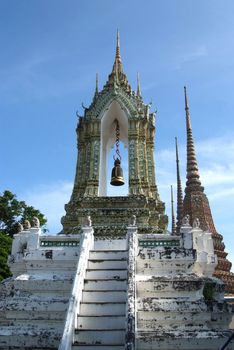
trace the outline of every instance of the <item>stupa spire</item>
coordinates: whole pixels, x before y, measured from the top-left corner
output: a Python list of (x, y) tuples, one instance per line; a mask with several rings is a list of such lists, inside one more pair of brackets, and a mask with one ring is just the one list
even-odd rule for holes
[(98, 73), (96, 73), (96, 83), (95, 94), (98, 94), (98, 84), (99, 80)]
[(186, 88), (185, 86), (184, 88), (185, 102), (186, 122), (187, 144), (187, 172), (186, 179), (187, 177), (185, 192), (198, 191), (204, 192), (204, 188), (201, 185), (199, 171), (196, 157), (195, 148), (192, 131), (190, 116), (189, 108), (188, 99)]
[(137, 96), (140, 97), (141, 97), (141, 93), (140, 80), (139, 72), (137, 72)]
[(193, 221), (198, 218), (200, 222), (200, 226), (203, 231), (206, 230), (212, 234), (214, 245), (214, 251), (218, 258), (218, 264), (214, 272), (214, 276), (222, 279), (227, 284), (226, 291), (233, 293), (234, 289), (234, 278), (230, 270), (232, 265), (226, 257), (225, 246), (223, 242), (223, 237), (217, 231), (215, 227), (208, 199), (204, 192), (204, 187), (202, 187), (196, 158), (189, 110), (186, 88), (184, 88), (185, 98), (186, 123), (187, 135), (187, 179), (185, 192), (185, 196), (183, 202), (183, 216), (188, 214), (190, 218), (190, 224), (192, 225)]
[(178, 235), (180, 233), (180, 229), (183, 216), (183, 194), (181, 181), (180, 172), (179, 159), (178, 148), (177, 137), (175, 137), (176, 156), (176, 165), (177, 183), (177, 214), (176, 231)]
[(173, 190), (173, 186), (171, 184), (171, 221), (172, 225), (171, 230), (172, 235), (175, 235), (176, 233), (176, 225), (175, 221), (174, 208)]
[(119, 80), (120, 77), (120, 73), (123, 73), (122, 60), (121, 61), (120, 46), (120, 37), (119, 30), (117, 30), (116, 47), (116, 51), (114, 64), (113, 66), (112, 73), (116, 75), (117, 80)]
[(121, 60), (120, 47), (120, 35), (118, 30), (117, 29), (116, 46), (116, 50), (114, 62), (111, 74), (109, 74), (108, 79), (104, 87), (104, 89), (115, 88), (121, 87), (128, 93), (132, 92), (131, 91), (131, 87), (123, 70), (122, 59)]
[(96, 79), (95, 90), (93, 98), (93, 103), (97, 100), (99, 92), (98, 87), (98, 73), (96, 73)]

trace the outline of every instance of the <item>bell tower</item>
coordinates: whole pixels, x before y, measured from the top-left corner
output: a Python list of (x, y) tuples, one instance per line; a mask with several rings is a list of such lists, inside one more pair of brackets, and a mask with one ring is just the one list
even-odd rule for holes
[[(120, 52), (120, 42), (119, 33), (117, 33), (116, 53), (112, 70), (101, 92), (98, 88), (98, 77), (96, 81), (96, 89), (91, 105), (84, 110), (84, 116), (80, 116), (77, 128), (78, 148), (78, 157), (73, 192), (69, 203), (65, 206), (66, 214), (62, 219), (63, 231), (68, 234), (80, 227), (87, 215), (91, 215), (96, 235), (109, 236), (120, 236), (125, 234), (125, 228), (131, 215), (136, 215), (140, 232), (163, 232), (167, 225), (167, 217), (164, 213), (165, 209), (164, 203), (160, 200), (156, 184), (154, 155), (155, 121), (155, 114), (150, 112), (150, 106), (144, 103), (141, 95), (139, 75), (137, 77), (137, 92), (133, 91), (124, 72)], [(128, 184), (128, 196), (111, 197), (107, 196), (107, 188), (110, 182), (108, 171), (107, 159), (111, 149), (116, 144), (116, 125), (118, 125), (118, 137), (128, 151), (128, 178), (123, 178)]]

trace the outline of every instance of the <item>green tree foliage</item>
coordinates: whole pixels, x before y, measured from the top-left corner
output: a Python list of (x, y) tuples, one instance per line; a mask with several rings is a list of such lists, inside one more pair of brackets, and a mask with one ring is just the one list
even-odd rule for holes
[(205, 284), (203, 290), (203, 294), (205, 301), (209, 301), (213, 300), (214, 296), (214, 287), (212, 283), (205, 282)]
[(38, 210), (31, 206), (29, 206), (23, 201), (18, 201), (15, 194), (14, 194), (9, 191), (5, 191), (0, 197), (0, 230), (6, 234), (12, 237), (16, 232), (16, 225), (18, 222), (22, 223), (26, 220), (31, 220), (34, 216), (38, 218), (42, 227), (45, 225), (47, 221), (43, 214)]
[(45, 226), (47, 221), (43, 214), (38, 210), (31, 206), (29, 206), (23, 201), (19, 201), (16, 196), (16, 195), (6, 189), (0, 197), (0, 281), (10, 276), (10, 272), (7, 263), (7, 258), (10, 253), (11, 249), (12, 239), (13, 235), (17, 232), (16, 229), (16, 223), (22, 223), (26, 220), (31, 221), (34, 216), (38, 218), (42, 227)]
[(11, 275), (9, 268), (7, 264), (7, 259), (9, 254), (10, 254), (12, 242), (12, 238), (4, 233), (0, 231), (0, 273), (0, 282)]

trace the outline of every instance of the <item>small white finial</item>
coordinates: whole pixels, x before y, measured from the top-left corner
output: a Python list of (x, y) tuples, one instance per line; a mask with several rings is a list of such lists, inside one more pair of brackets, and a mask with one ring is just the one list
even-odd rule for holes
[(193, 228), (200, 228), (200, 222), (199, 218), (195, 218), (193, 222)]
[(136, 226), (136, 215), (132, 215), (129, 221), (129, 225), (132, 226)]
[(33, 217), (31, 223), (31, 227), (34, 228), (40, 228), (40, 222), (38, 218), (37, 217)]
[(182, 220), (182, 226), (190, 226), (189, 219), (190, 221), (190, 217), (188, 213)]
[(92, 226), (92, 222), (91, 217), (92, 216), (88, 215), (85, 220), (84, 225), (90, 227)]

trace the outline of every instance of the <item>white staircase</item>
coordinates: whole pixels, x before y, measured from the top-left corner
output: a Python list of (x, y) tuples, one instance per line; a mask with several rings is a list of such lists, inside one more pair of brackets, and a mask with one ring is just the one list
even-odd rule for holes
[(108, 247), (102, 251), (100, 246), (99, 250), (94, 250), (90, 251), (90, 255), (86, 272), (85, 280), (80, 310), (77, 321), (77, 328), (75, 332), (72, 350), (92, 350), (96, 349), (111, 350), (124, 350), (126, 322), (126, 310), (127, 270), (127, 254), (126, 250), (114, 250)]

